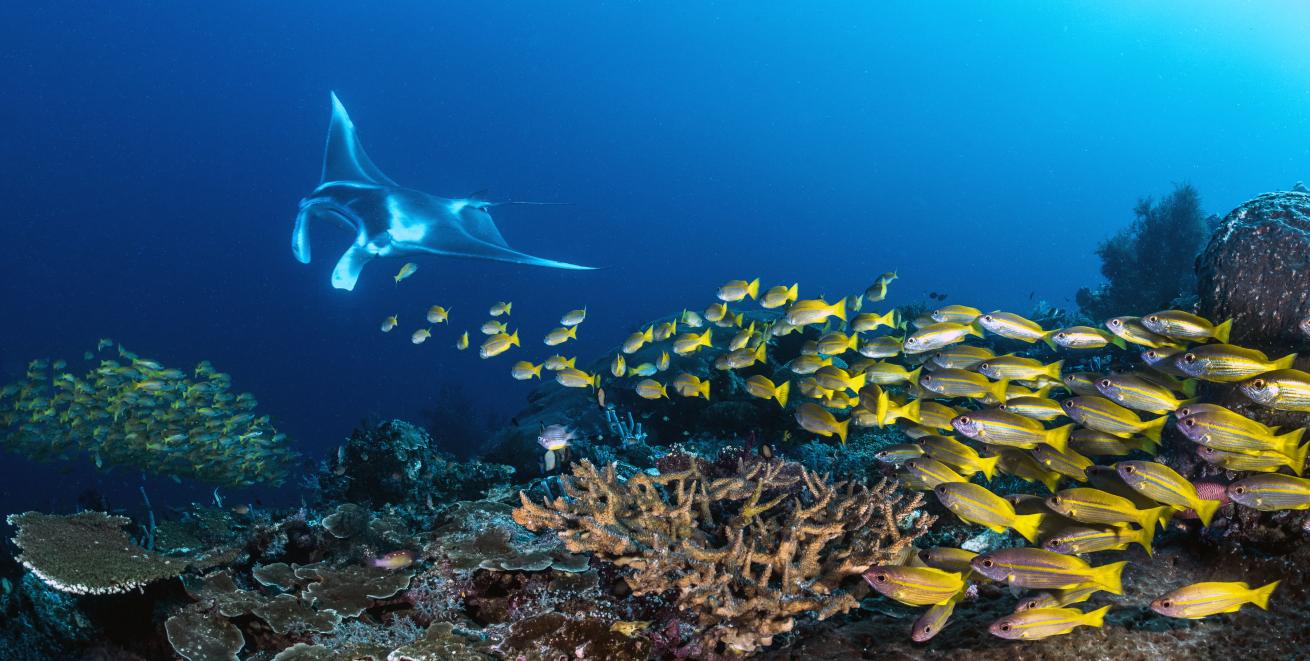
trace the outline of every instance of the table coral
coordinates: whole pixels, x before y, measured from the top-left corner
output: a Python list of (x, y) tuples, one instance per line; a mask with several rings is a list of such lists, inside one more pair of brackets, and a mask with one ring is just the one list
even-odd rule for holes
[(58, 590), (80, 594), (100, 594), (119, 593), (142, 587), (154, 581), (178, 576), (186, 569), (187, 559), (171, 558), (150, 552), (133, 542), (122, 529), (131, 519), (98, 512), (84, 512), (72, 515), (56, 515), (28, 512), (9, 516), (6, 520), (19, 531), (12, 541), (23, 551), (16, 559), (45, 582)]
[(632, 571), (625, 579), (635, 595), (674, 592), (677, 607), (698, 621), (700, 647), (709, 651), (719, 648), (748, 653), (770, 644), (775, 635), (792, 630), (797, 617), (811, 612), (818, 621), (858, 606), (857, 600), (839, 586), (872, 565), (894, 559), (933, 523), (934, 518), (919, 511), (923, 497), (898, 494), (895, 483), (884, 481), (873, 488), (850, 482), (829, 483), (825, 477), (782, 461), (739, 465), (737, 476), (706, 478), (695, 461), (682, 471), (656, 475), (640, 474), (620, 482), (611, 463), (603, 472), (585, 460), (573, 466), (573, 475), (560, 480), (565, 496), (538, 505), (521, 492), (514, 519), (531, 530), (555, 529), (569, 551), (588, 552)]

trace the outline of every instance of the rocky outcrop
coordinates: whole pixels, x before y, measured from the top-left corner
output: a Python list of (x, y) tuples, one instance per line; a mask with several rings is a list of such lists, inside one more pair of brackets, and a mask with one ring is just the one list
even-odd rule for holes
[(1233, 319), (1231, 343), (1257, 347), (1273, 355), (1304, 348), (1308, 341), (1297, 327), (1300, 320), (1310, 315), (1310, 192), (1288, 191), (1261, 195), (1237, 207), (1225, 217), (1197, 262), (1200, 314), (1215, 320)]

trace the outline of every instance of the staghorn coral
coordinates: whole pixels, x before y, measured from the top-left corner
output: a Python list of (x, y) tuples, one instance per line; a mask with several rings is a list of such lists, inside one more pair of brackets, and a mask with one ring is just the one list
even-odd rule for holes
[(554, 536), (534, 535), (515, 523), (512, 506), (490, 501), (462, 501), (454, 504), (448, 514), (451, 520), (427, 534), (423, 552), (426, 557), (444, 560), (450, 569), (465, 574), (480, 569), (499, 571), (538, 571), (553, 569), (568, 572), (582, 572), (588, 568), (588, 556), (569, 553)]
[(734, 477), (706, 478), (697, 462), (690, 462), (685, 470), (652, 476), (642, 473), (620, 482), (611, 463), (603, 472), (585, 460), (560, 482), (566, 496), (538, 505), (521, 492), (521, 506), (514, 511), (515, 520), (531, 530), (554, 529), (570, 551), (591, 553), (632, 571), (625, 579), (635, 595), (675, 592), (676, 607), (696, 618), (702, 649), (713, 650), (721, 644), (731, 651), (749, 653), (771, 644), (774, 636), (792, 630), (797, 617), (811, 611), (818, 621), (858, 606), (856, 598), (839, 588), (843, 581), (880, 562), (890, 561), (928, 529), (935, 518), (918, 511), (923, 496), (906, 497), (896, 492), (896, 485), (885, 480), (872, 489), (852, 482), (832, 482), (801, 467), (798, 476), (790, 473), (794, 465), (779, 461), (761, 462), (748, 467), (743, 461)]
[(23, 551), (16, 559), (47, 583), (58, 590), (80, 594), (99, 594), (120, 593), (144, 586), (154, 581), (180, 575), (187, 568), (187, 559), (168, 557), (150, 552), (131, 541), (122, 528), (131, 522), (129, 518), (97, 512), (84, 512), (72, 515), (53, 515), (34, 512), (8, 516), (7, 521), (19, 531), (12, 541)]

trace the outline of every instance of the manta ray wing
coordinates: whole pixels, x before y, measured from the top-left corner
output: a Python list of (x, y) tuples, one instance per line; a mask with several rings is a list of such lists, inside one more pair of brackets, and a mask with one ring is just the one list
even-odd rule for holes
[(510, 249), (486, 209), (497, 204), (478, 199), (447, 199), (399, 186), (377, 168), (365, 152), (345, 107), (334, 93), (331, 97), (333, 108), (320, 184), (310, 196), (302, 200), (292, 236), (293, 255), (304, 264), (310, 261), (308, 230), (311, 220), (327, 219), (356, 233), (356, 239), (343, 254), (333, 271), (331, 281), (335, 288), (352, 290), (365, 265), (376, 257), (399, 257), (422, 254), (456, 256), (570, 270), (592, 270), (585, 266), (536, 257)]

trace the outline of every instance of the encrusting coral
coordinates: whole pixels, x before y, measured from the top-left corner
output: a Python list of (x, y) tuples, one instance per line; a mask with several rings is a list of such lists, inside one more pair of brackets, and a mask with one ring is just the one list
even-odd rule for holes
[(792, 630), (797, 617), (810, 612), (819, 621), (857, 607), (857, 598), (840, 588), (842, 582), (876, 564), (896, 560), (935, 519), (919, 511), (922, 495), (907, 498), (896, 491), (896, 483), (883, 481), (873, 488), (851, 482), (833, 482), (801, 467), (781, 461), (739, 463), (736, 476), (707, 478), (695, 461), (684, 470), (656, 475), (640, 473), (625, 481), (618, 480), (613, 463), (602, 471), (586, 460), (573, 466), (572, 476), (560, 478), (565, 496), (539, 505), (520, 492), (521, 506), (514, 511), (515, 521), (532, 530), (555, 529), (569, 551), (590, 553), (633, 571), (626, 579), (634, 594), (657, 594), (676, 589), (675, 605), (697, 619), (700, 647), (711, 651), (721, 644), (732, 651), (748, 653), (770, 644), (774, 636)]
[(134, 543), (122, 529), (131, 519), (98, 512), (84, 512), (67, 516), (28, 512), (9, 516), (7, 522), (18, 529), (13, 541), (22, 551), (17, 560), (55, 589), (78, 594), (100, 594), (119, 593), (142, 587), (154, 581), (180, 575), (188, 566), (185, 558), (171, 558), (150, 552)]

